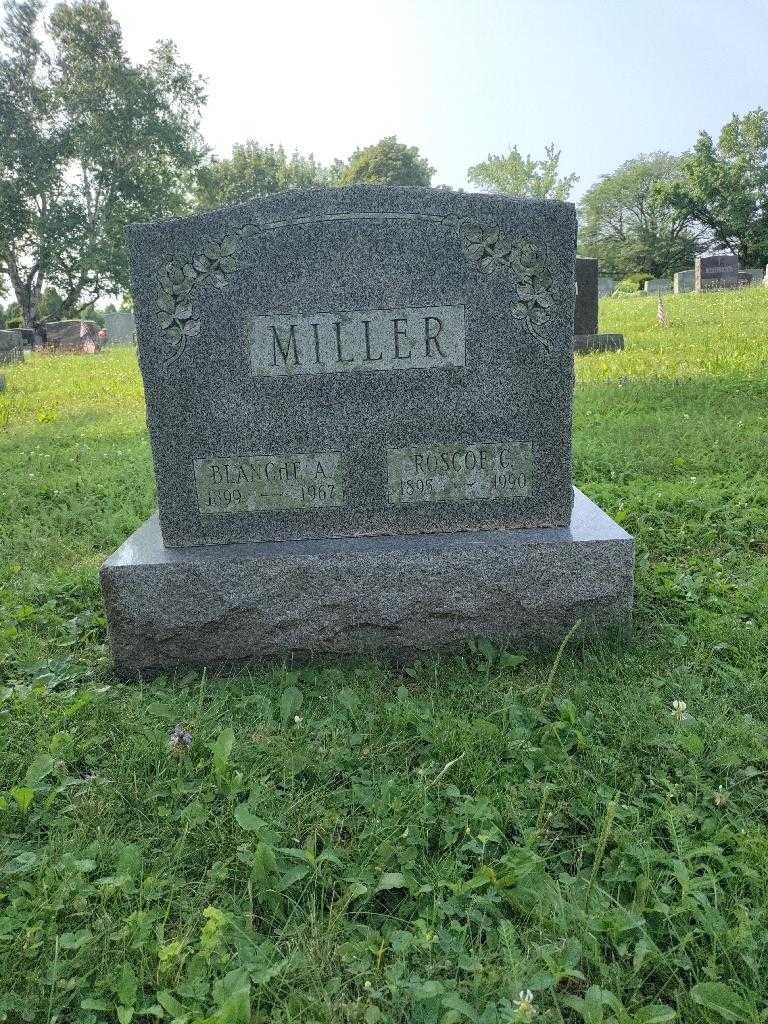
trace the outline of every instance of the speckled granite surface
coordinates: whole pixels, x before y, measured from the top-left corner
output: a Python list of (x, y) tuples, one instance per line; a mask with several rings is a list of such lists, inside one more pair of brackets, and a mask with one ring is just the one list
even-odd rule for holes
[[(168, 546), (325, 537), (414, 534), (483, 529), (566, 525), (571, 513), (571, 423), (575, 216), (572, 205), (428, 189), (357, 186), (340, 189), (295, 191), (179, 221), (131, 227), (128, 232), (140, 361), (145, 385), (163, 538)], [(486, 467), (456, 463), (449, 473), (413, 481), (403, 501), (394, 500), (389, 452), (410, 451), (414, 467), (422, 450), (450, 449), (455, 462), (471, 446), (487, 450)], [(324, 486), (323, 469), (295, 457), (333, 455), (334, 481)], [(521, 458), (501, 452), (508, 445), (530, 445), (531, 459)]]

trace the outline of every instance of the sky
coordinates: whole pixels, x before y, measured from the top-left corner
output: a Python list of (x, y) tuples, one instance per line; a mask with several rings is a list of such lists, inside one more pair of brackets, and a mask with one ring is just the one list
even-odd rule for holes
[(579, 174), (576, 197), (598, 178), (639, 153), (661, 149), (679, 153), (692, 145), (700, 129), (715, 133), (731, 116), (768, 103), (768, 0), (404, 0), (205, 0), (110, 0), (132, 59), (143, 60), (156, 38), (174, 38), (183, 59), (208, 79), (208, 102), (202, 126), (204, 137), (219, 157), (229, 156), (233, 144), (250, 139), (297, 148), (327, 163), (390, 134), (420, 150), (437, 170), (432, 183), (466, 188), (466, 168), (513, 145), (537, 158), (551, 141), (562, 151), (561, 170)]

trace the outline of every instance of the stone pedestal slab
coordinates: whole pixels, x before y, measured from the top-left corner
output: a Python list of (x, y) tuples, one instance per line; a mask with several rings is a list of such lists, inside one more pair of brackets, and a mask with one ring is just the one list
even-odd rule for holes
[(596, 352), (619, 351), (624, 349), (624, 337), (620, 334), (590, 334), (586, 335), (574, 335), (574, 352), (582, 354)]
[(581, 618), (585, 632), (629, 633), (631, 619), (635, 541), (577, 489), (569, 527), (402, 536), (359, 537), (231, 544), (172, 549), (163, 546), (156, 514), (146, 521), (102, 566), (101, 579), (117, 672), (126, 679), (182, 666), (226, 666), (322, 656), (371, 655), (405, 663), (435, 652), (459, 649), (468, 640), (482, 636), (513, 647), (556, 646), (575, 621)]

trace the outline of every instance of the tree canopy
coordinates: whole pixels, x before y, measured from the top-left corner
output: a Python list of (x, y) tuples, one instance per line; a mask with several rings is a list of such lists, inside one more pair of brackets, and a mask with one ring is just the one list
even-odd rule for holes
[(681, 161), (681, 174), (666, 191), (667, 200), (684, 216), (700, 223), (706, 229), (710, 246), (719, 249), (726, 249), (738, 256), (743, 267), (764, 266), (768, 260), (768, 111), (758, 108), (740, 117), (735, 115), (722, 128), (716, 144), (707, 132), (701, 132), (692, 151), (684, 155)]
[(262, 145), (255, 141), (249, 140), (243, 144), (235, 145), (230, 159), (215, 159), (198, 170), (195, 189), (197, 204), (206, 210), (234, 203), (241, 203), (260, 196), (288, 189), (331, 184), (334, 179), (334, 169), (325, 167), (314, 159), (313, 155), (304, 156), (296, 151), (289, 157), (282, 146)]
[(104, 0), (80, 0), (56, 5), (49, 20), (50, 54), (40, 41), (41, 0), (8, 0), (0, 38), (0, 272), (8, 275), (25, 324), (32, 327), (46, 283), (55, 286), (62, 294), (61, 316), (72, 315), (105, 294), (116, 294), (128, 287), (128, 270), (122, 230), (127, 223), (178, 214), (186, 209), (191, 176), (205, 152), (198, 131), (200, 109), (205, 99), (202, 81), (178, 58), (172, 42), (158, 42), (146, 64), (133, 64), (124, 53), (121, 31)]
[(356, 150), (347, 162), (337, 159), (327, 166), (317, 161), (312, 154), (306, 156), (295, 150), (289, 157), (283, 146), (264, 145), (252, 140), (235, 146), (229, 159), (213, 159), (197, 171), (195, 195), (199, 208), (210, 209), (233, 203), (241, 203), (257, 197), (288, 189), (318, 186), (337, 186), (357, 183), (415, 185), (429, 185), (433, 170), (415, 147), (408, 147), (390, 136), (369, 147)]
[(429, 164), (428, 160), (420, 156), (418, 148), (399, 143), (395, 136), (384, 138), (375, 144), (355, 151), (345, 166), (339, 168), (337, 183), (341, 185), (364, 183), (387, 185), (428, 186), (435, 171)]
[(515, 145), (504, 155), (489, 155), (486, 160), (467, 169), (467, 177), (470, 182), (480, 187), (514, 196), (543, 199), (567, 200), (578, 178), (574, 173), (559, 177), (560, 152), (553, 143), (546, 147), (544, 160), (534, 160), (529, 155), (523, 158)]
[(623, 277), (645, 271), (654, 277), (666, 276), (692, 265), (697, 249), (697, 227), (689, 213), (673, 206), (665, 189), (683, 178), (680, 158), (662, 152), (642, 155), (627, 161), (614, 171), (604, 176), (586, 192), (580, 204), (579, 254), (599, 259), (602, 271), (613, 276)]

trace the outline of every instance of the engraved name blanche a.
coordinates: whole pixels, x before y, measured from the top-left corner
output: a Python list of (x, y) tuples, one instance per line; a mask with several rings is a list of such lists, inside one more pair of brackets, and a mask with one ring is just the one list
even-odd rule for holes
[(402, 449), (391, 449), (387, 452), (389, 501), (394, 504), (426, 502), (509, 499), (529, 495), (531, 490), (533, 470), (532, 442), (509, 442), (443, 445)]
[(335, 373), (349, 371), (365, 372), (398, 369), (425, 369), (465, 365), (465, 318), (463, 306), (434, 306), (430, 307), (294, 315), (278, 313), (256, 316), (251, 336), (251, 364), (254, 375), (265, 376)]
[(344, 491), (341, 476), (341, 455), (335, 452), (304, 454), (281, 454), (201, 459), (195, 459), (194, 466), (200, 512), (206, 514), (227, 514), (275, 509), (336, 507), (344, 504)]

